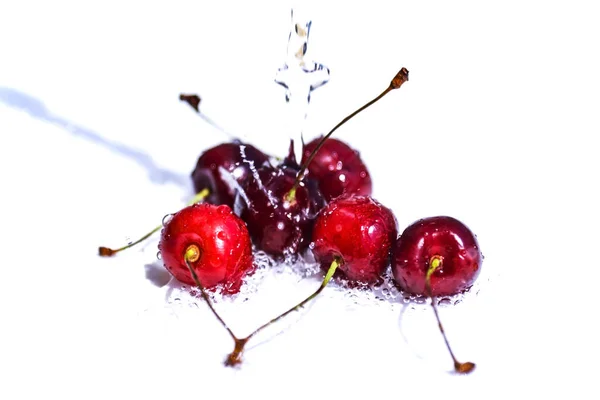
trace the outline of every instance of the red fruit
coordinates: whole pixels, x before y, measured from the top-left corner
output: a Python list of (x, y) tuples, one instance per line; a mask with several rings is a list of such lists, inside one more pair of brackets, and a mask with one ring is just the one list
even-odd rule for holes
[(378, 281), (384, 272), (390, 261), (391, 252), (397, 236), (397, 221), (391, 210), (382, 205), (368, 196), (342, 196), (335, 199), (319, 213), (313, 232), (313, 241), (311, 247), (316, 258), (324, 268), (328, 268), (335, 258), (342, 259), (339, 268), (349, 280), (371, 283)]
[(432, 273), (430, 279), (432, 296), (445, 296), (457, 294), (469, 288), (474, 282), (479, 274), (483, 258), (476, 237), (466, 225), (454, 218), (445, 216), (439, 216), (419, 220), (407, 227), (397, 241), (395, 252), (395, 260), (392, 266), (393, 276), (398, 285), (404, 290), (411, 293), (421, 295), (428, 295), (426, 288), (426, 281), (427, 273), (433, 263), (441, 263)]
[[(205, 201), (214, 204), (225, 204), (233, 208), (236, 189), (228, 179), (230, 176), (238, 184), (243, 184), (252, 174), (252, 168), (257, 169), (265, 163), (268, 159), (266, 155), (252, 145), (246, 144), (239, 141), (224, 143), (214, 147), (202, 153), (198, 160), (195, 168), (191, 175), (196, 193), (206, 188), (211, 192)], [(231, 174), (229, 176), (222, 176), (223, 172)]]
[(190, 250), (198, 256), (193, 259), (189, 260), (200, 281), (205, 288), (213, 288), (218, 285), (222, 285), (224, 293), (232, 294), (238, 292), (241, 286), (244, 275), (253, 269), (253, 259), (250, 238), (244, 222), (231, 211), (230, 207), (223, 205), (219, 206), (203, 203), (187, 207), (176, 213), (165, 225), (161, 233), (159, 248), (163, 262), (168, 271), (179, 281), (189, 285), (196, 285), (185, 261), (185, 256)]
[[(367, 196), (372, 194), (372, 181), (366, 166), (361, 159), (358, 152), (343, 142), (334, 138), (330, 138), (325, 141), (308, 166), (309, 176), (315, 179), (319, 182), (319, 188), (327, 202), (343, 194), (354, 194)], [(304, 146), (303, 153), (302, 163), (305, 163), (323, 138), (321, 137), (310, 142)]]
[(281, 166), (275, 167), (264, 165), (258, 172), (257, 177), (253, 176), (249, 179), (244, 191), (246, 205), (241, 213), (243, 220), (247, 223), (248, 229), (257, 247), (272, 256), (278, 257), (294, 255), (307, 248), (310, 242), (313, 225), (317, 214), (325, 204), (324, 200), (318, 189), (317, 182), (309, 177), (302, 179), (299, 184), (295, 185), (299, 168), (293, 156), (293, 142), (288, 156), (283, 162)]

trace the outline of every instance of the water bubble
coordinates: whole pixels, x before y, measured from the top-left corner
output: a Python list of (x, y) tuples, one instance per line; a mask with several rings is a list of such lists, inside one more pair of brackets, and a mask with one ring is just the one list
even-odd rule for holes
[(171, 213), (172, 214), (168, 214), (163, 217), (162, 222), (163, 227), (170, 223), (173, 218), (175, 214)]
[(217, 211), (219, 214), (226, 215), (231, 213), (231, 209), (228, 206), (224, 205), (220, 205), (219, 207), (218, 205)]
[(162, 260), (162, 254), (159, 250), (156, 254), (157, 261), (158, 260)]
[(442, 306), (449, 305), (452, 303), (450, 299), (446, 297), (438, 299), (437, 304)]

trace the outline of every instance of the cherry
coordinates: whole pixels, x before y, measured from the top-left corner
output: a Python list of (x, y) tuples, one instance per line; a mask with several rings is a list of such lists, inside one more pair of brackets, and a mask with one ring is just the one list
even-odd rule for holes
[(198, 160), (195, 168), (191, 175), (196, 193), (207, 187), (211, 191), (206, 201), (213, 204), (225, 204), (233, 207), (236, 192), (235, 183), (242, 185), (252, 174), (252, 170), (258, 168), (267, 161), (268, 157), (254, 146), (236, 141), (220, 144), (202, 153)]
[(188, 262), (204, 288), (213, 288), (220, 284), (223, 288), (223, 293), (232, 294), (237, 293), (241, 286), (243, 277), (253, 269), (253, 258), (250, 238), (244, 222), (234, 214), (229, 206), (225, 205), (218, 206), (204, 203), (191, 205), (174, 214), (170, 220), (166, 221), (162, 231), (159, 246), (161, 257), (167, 270), (180, 282), (191, 285), (196, 283), (186, 263)]
[[(367, 195), (371, 195), (372, 191), (372, 182), (369, 172), (360, 157), (358, 152), (340, 140), (329, 138), (324, 144), (308, 166), (310, 176), (318, 180), (320, 189), (327, 202), (345, 193), (350, 194)], [(304, 145), (302, 162), (306, 162), (323, 137), (314, 140)]]
[(427, 273), (431, 265), (435, 260), (439, 260), (440, 264), (431, 275), (430, 282), (432, 296), (448, 296), (462, 292), (471, 286), (479, 274), (482, 262), (482, 257), (476, 237), (466, 225), (454, 218), (446, 216), (439, 216), (419, 220), (407, 227), (397, 241), (395, 260), (392, 267), (394, 278), (398, 285), (405, 291), (419, 295), (427, 295), (426, 282)]
[(368, 196), (351, 196), (345, 195), (335, 199), (324, 208), (317, 218), (313, 232), (313, 241), (311, 247), (316, 259), (323, 267), (327, 267), (336, 259), (339, 264), (339, 270), (351, 281), (367, 283), (374, 283), (379, 280), (390, 262), (391, 251), (397, 236), (397, 221), (392, 211)]
[(455, 357), (451, 349), (439, 317), (435, 296), (447, 296), (459, 293), (467, 289), (472, 285), (479, 274), (483, 258), (476, 237), (466, 225), (454, 218), (446, 216), (438, 216), (419, 220), (407, 227), (396, 242), (395, 259), (392, 265), (394, 280), (403, 290), (415, 294), (429, 296), (438, 324), (446, 345), (454, 363), (455, 371), (462, 373), (469, 373), (475, 368), (475, 364), (471, 362), (461, 363)]
[(280, 166), (276, 167), (266, 165), (258, 169), (256, 176), (251, 176), (241, 195), (245, 198), (245, 205), (241, 213), (243, 220), (247, 223), (248, 229), (258, 248), (275, 257), (294, 255), (308, 247), (315, 218), (318, 212), (325, 204), (316, 181), (309, 177), (302, 180), (298, 186), (294, 187), (299, 167), (295, 160), (292, 141), (289, 154)]

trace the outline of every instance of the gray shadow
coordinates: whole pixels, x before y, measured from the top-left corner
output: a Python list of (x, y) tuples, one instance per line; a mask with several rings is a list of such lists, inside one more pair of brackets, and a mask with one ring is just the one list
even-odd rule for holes
[(160, 288), (166, 286), (171, 280), (171, 276), (169, 272), (165, 269), (161, 261), (157, 261), (145, 265), (145, 275), (147, 280), (151, 282), (155, 286)]
[(141, 166), (147, 171), (149, 178), (153, 183), (160, 184), (174, 183), (174, 184), (185, 187), (191, 186), (191, 180), (188, 176), (167, 169), (157, 165), (150, 155), (139, 150), (121, 143), (109, 140), (94, 131), (79, 125), (74, 124), (62, 117), (51, 113), (41, 101), (35, 98), (17, 90), (5, 87), (0, 87), (0, 102), (17, 109), (25, 111), (32, 117), (47, 123), (55, 124), (74, 135), (106, 148), (112, 152), (127, 158), (135, 162)]

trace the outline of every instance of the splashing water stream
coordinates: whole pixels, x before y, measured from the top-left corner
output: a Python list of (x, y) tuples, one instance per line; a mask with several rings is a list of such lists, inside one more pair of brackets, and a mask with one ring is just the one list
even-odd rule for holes
[(302, 134), (308, 112), (312, 92), (329, 81), (330, 69), (324, 65), (310, 60), (307, 55), (310, 30), (312, 22), (302, 10), (292, 9), (291, 14), (291, 27), (288, 41), (287, 54), (285, 64), (277, 71), (275, 82), (285, 88), (285, 98), (289, 106), (289, 112), (286, 119), (290, 138), (294, 139), (294, 152), (299, 163), (302, 157)]

